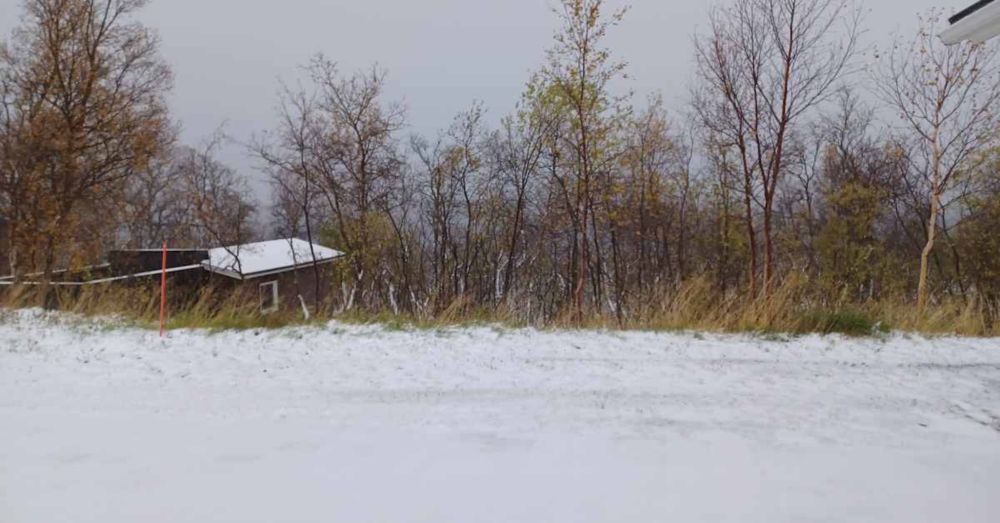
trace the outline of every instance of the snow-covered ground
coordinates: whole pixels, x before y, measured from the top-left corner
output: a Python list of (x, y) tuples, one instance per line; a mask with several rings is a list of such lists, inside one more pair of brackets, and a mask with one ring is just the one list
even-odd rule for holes
[(738, 336), (625, 333), (510, 331), (486, 328), (407, 332), (333, 324), (328, 327), (222, 333), (174, 332), (161, 341), (156, 333), (25, 311), (0, 315), (0, 522), (539, 522), (1000, 522), (1000, 340), (937, 339), (897, 336), (882, 340), (811, 337), (775, 340)]

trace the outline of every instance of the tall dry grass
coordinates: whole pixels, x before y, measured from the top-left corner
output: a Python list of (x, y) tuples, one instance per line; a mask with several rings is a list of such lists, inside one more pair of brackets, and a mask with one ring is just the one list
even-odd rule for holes
[[(929, 306), (924, 314), (918, 314), (911, 299), (902, 298), (853, 303), (834, 293), (817, 289), (804, 278), (792, 274), (776, 285), (770, 296), (751, 299), (737, 291), (721, 292), (707, 279), (693, 279), (681, 285), (628, 299), (620, 314), (593, 312), (581, 315), (575, 310), (564, 310), (547, 318), (514, 301), (495, 308), (473, 306), (469, 300), (458, 299), (438, 313), (397, 314), (382, 312), (342, 311), (327, 303), (307, 319), (298, 308), (269, 314), (260, 314), (256, 299), (221, 289), (207, 288), (192, 296), (171, 300), (167, 328), (241, 329), (278, 327), (323, 322), (332, 319), (355, 323), (378, 323), (392, 327), (432, 328), (472, 324), (498, 324), (515, 327), (532, 326), (543, 328), (583, 328), (775, 333), (842, 333), (852, 335), (870, 335), (894, 330), (936, 335), (991, 336), (1000, 335), (1000, 322), (996, 318), (997, 305), (974, 298), (966, 300), (954, 298), (940, 300)], [(141, 326), (154, 327), (158, 324), (159, 290), (151, 286), (94, 285), (81, 287), (58, 287), (47, 301), (56, 308), (77, 314), (121, 317)], [(39, 287), (12, 286), (0, 288), (0, 306), (9, 308), (42, 306), (46, 302)]]
[(740, 293), (720, 293), (710, 282), (696, 279), (646, 301), (649, 305), (639, 308), (629, 325), (638, 328), (675, 329), (733, 332), (841, 333), (856, 335), (883, 333), (892, 330), (936, 335), (947, 334), (970, 336), (1000, 336), (1000, 325), (995, 316), (996, 307), (975, 297), (967, 299), (949, 298), (936, 301), (922, 314), (918, 313), (912, 299), (905, 296), (853, 303), (837, 293), (815, 287), (803, 277), (790, 275), (778, 283), (770, 296), (751, 299)]
[(738, 291), (721, 291), (708, 279), (693, 279), (674, 288), (661, 289), (647, 296), (634, 298), (625, 306), (624, 321), (619, 322), (610, 314), (596, 314), (585, 317), (581, 323), (570, 311), (558, 316), (551, 324), (562, 327), (583, 326), (587, 327), (722, 332), (790, 333), (840, 333), (852, 335), (868, 335), (884, 333), (894, 330), (932, 335), (1000, 336), (1000, 322), (997, 318), (998, 304), (986, 303), (975, 297), (967, 299), (948, 298), (935, 301), (922, 315), (918, 313), (911, 298), (899, 297), (861, 302), (852, 302), (835, 292), (817, 288), (804, 277), (792, 274), (779, 281), (768, 297), (751, 298)]
[[(40, 286), (9, 286), (0, 288), (0, 307), (10, 308), (47, 307), (84, 316), (108, 316), (119, 317), (139, 326), (153, 328), (159, 324), (160, 300), (158, 287), (149, 285), (134, 285), (126, 286), (109, 284), (74, 287), (62, 286), (46, 289)], [(280, 327), (308, 323), (299, 309), (261, 315), (256, 298), (227, 290), (207, 287), (192, 295), (173, 298), (168, 305), (166, 328), (171, 329), (194, 328), (218, 330)], [(310, 319), (316, 322), (330, 314), (325, 309)]]

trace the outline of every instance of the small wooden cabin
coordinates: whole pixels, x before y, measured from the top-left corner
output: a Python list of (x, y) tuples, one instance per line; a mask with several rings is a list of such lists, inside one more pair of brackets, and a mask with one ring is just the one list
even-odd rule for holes
[[(324, 266), (342, 257), (343, 253), (333, 249), (294, 238), (290, 238), (206, 249), (167, 249), (165, 270), (168, 278), (169, 296), (174, 298), (195, 295), (200, 289), (211, 287), (226, 294), (237, 294), (248, 300), (255, 300), (263, 314), (284, 310), (297, 310), (303, 306), (325, 300), (330, 289), (330, 270)], [(134, 250), (115, 250), (108, 253), (106, 263), (87, 268), (82, 271), (60, 271), (52, 285), (75, 287), (104, 284), (156, 284), (164, 273), (163, 249), (138, 249)], [(13, 285), (13, 280), (9, 278), (0, 278), (0, 284)], [(31, 281), (21, 281), (20, 284), (38, 284)]]
[(207, 259), (201, 262), (201, 267), (211, 275), (213, 281), (218, 285), (220, 279), (226, 279), (221, 284), (229, 283), (248, 296), (257, 296), (261, 312), (266, 313), (323, 301), (330, 288), (330, 270), (316, 270), (317, 266), (328, 264), (343, 256), (341, 252), (319, 245), (296, 239), (283, 239), (256, 243), (210, 249), (207, 253)]

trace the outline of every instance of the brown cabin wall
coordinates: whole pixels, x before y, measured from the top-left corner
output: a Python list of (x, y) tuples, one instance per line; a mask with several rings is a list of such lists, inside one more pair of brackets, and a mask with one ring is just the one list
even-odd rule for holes
[[(133, 273), (139, 273), (158, 270), (162, 268), (162, 251), (152, 250), (113, 250), (108, 253), (107, 258), (113, 273), (123, 275)], [(208, 251), (194, 249), (184, 250), (176, 249), (167, 251), (167, 269), (194, 265), (198, 265), (209, 257)]]
[(319, 295), (317, 300), (314, 270), (310, 267), (287, 272), (240, 281), (222, 275), (212, 274), (209, 284), (222, 293), (233, 293), (250, 303), (258, 304), (260, 299), (260, 285), (270, 282), (278, 282), (279, 311), (301, 311), (301, 304), (298, 297), (301, 294), (307, 305), (311, 308), (318, 302), (322, 305), (330, 294), (330, 284), (329, 267), (319, 266)]
[[(243, 281), (199, 269), (186, 270), (167, 274), (167, 294), (169, 311), (178, 311), (198, 302), (204, 291), (210, 290), (219, 304), (226, 303), (245, 303), (255, 308), (259, 306), (261, 284), (274, 281), (278, 282), (279, 311), (296, 312), (301, 311), (301, 304), (298, 297), (300, 293), (308, 306), (313, 309), (315, 303), (322, 305), (330, 295), (331, 280), (329, 267), (323, 264), (319, 268), (319, 295), (317, 301), (314, 269), (310, 267)], [(159, 297), (160, 274), (148, 274), (141, 277), (128, 278), (94, 285), (98, 289), (128, 288), (139, 296), (148, 296), (150, 300)], [(70, 297), (92, 287), (86, 285), (59, 287), (60, 291)]]
[(305, 301), (306, 305), (311, 308), (318, 302), (322, 304), (329, 294), (330, 279), (328, 275), (328, 268), (320, 266), (319, 271), (319, 295), (316, 295), (315, 274), (312, 268), (305, 268), (278, 274), (253, 279), (243, 283), (252, 292), (257, 293), (259, 300), (259, 285), (269, 282), (277, 282), (280, 311), (296, 311), (301, 309), (301, 303), (299, 299), (300, 294)]

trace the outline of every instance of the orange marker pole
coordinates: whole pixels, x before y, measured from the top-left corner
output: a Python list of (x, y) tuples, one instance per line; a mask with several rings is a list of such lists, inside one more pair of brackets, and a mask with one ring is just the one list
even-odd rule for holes
[(162, 261), (161, 283), (160, 296), (160, 337), (162, 338), (164, 335), (166, 312), (166, 291), (167, 269), (167, 243), (163, 242)]

